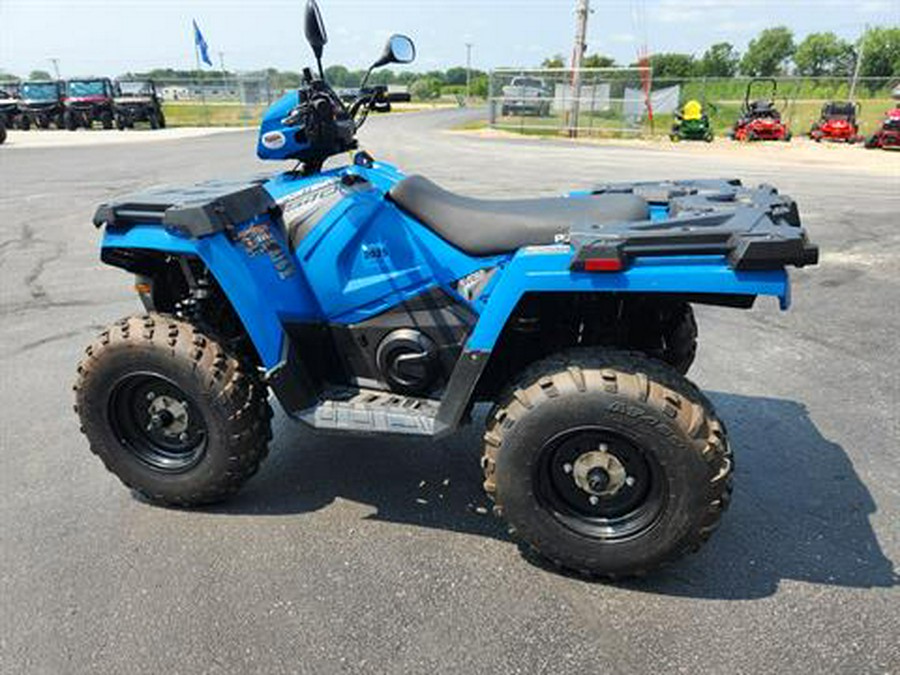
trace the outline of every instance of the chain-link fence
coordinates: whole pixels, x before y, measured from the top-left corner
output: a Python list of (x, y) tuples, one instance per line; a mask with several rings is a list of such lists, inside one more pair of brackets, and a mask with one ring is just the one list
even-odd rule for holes
[(860, 104), (860, 121), (864, 130), (874, 128), (887, 109), (894, 107), (892, 96), (897, 94), (898, 78), (860, 78), (853, 92), (850, 78), (802, 77), (777, 78), (774, 83), (768, 80), (752, 82), (752, 78), (655, 78), (649, 68), (607, 68), (603, 69), (500, 69), (491, 71), (488, 104), (488, 122), (492, 127), (531, 135), (606, 136), (644, 136), (668, 134), (675, 115), (687, 101), (696, 100), (702, 104), (716, 133), (724, 134), (740, 116), (748, 85), (751, 99), (772, 99), (783, 118), (797, 133), (805, 133), (820, 114), (822, 106), (828, 101), (853, 99)]
[(219, 77), (207, 76), (202, 79), (164, 78), (153, 79), (158, 95), (162, 98), (168, 124), (172, 126), (241, 126), (257, 124), (266, 108), (284, 92), (267, 75), (235, 75), (229, 74)]

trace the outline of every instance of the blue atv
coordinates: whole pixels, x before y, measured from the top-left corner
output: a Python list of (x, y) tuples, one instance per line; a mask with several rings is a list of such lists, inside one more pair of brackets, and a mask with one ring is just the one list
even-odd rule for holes
[[(180, 189), (155, 189), (100, 205), (93, 222), (104, 229), (101, 259), (134, 274), (146, 313), (121, 320), (97, 337), (77, 370), (76, 409), (93, 451), (123, 483), (154, 503), (186, 508), (220, 501), (234, 494), (260, 468), (271, 436), (270, 391), (289, 416), (323, 433), (438, 438), (471, 421), (474, 404), (489, 403), (482, 459), (485, 489), (517, 539), (558, 566), (589, 576), (618, 577), (643, 573), (698, 547), (710, 536), (730, 500), (733, 463), (724, 425), (708, 399), (685, 376), (695, 356), (697, 332), (691, 303), (749, 309), (758, 296), (775, 296), (785, 310), (791, 300), (786, 267), (816, 264), (818, 253), (801, 227), (796, 204), (771, 187), (745, 188), (736, 180), (676, 181), (600, 185), (562, 197), (503, 201), (473, 199), (448, 192), (422, 176), (409, 176), (357, 149), (356, 133), (370, 114), (391, 109), (385, 89), (363, 85), (355, 102), (343, 103), (324, 79), (321, 58), (327, 36), (314, 0), (308, 2), (305, 29), (319, 67), (267, 111), (259, 133), (258, 154), (263, 159), (295, 161), (294, 169), (259, 179), (208, 182)], [(396, 34), (373, 67), (414, 60), (413, 42)], [(323, 169), (325, 159), (355, 151), (349, 165)]]

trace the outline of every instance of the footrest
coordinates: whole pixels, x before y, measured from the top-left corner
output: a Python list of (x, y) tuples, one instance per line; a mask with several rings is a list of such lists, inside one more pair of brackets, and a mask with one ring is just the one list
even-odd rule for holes
[(387, 392), (371, 390), (342, 390), (328, 392), (320, 403), (299, 413), (298, 418), (313, 428), (354, 432), (368, 432), (426, 436), (434, 435), (435, 421), (439, 405), (437, 401), (407, 397)]

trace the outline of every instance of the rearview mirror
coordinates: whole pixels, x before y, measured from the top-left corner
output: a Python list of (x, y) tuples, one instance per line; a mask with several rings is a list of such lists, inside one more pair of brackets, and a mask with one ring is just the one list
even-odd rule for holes
[(405, 64), (414, 61), (416, 54), (415, 46), (412, 40), (408, 37), (403, 35), (395, 34), (389, 38), (382, 55), (371, 68), (376, 68), (391, 63)]
[(308, 0), (306, 8), (305, 23), (305, 36), (313, 51), (317, 59), (321, 59), (324, 45), (327, 44), (327, 35), (323, 20), (318, 6), (315, 0)]

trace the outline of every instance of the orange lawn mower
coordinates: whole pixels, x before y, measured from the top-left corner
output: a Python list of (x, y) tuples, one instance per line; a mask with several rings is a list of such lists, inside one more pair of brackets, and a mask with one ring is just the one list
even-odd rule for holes
[[(780, 111), (775, 107), (775, 100), (777, 93), (777, 81), (772, 78), (755, 78), (749, 82), (747, 87), (741, 115), (729, 133), (730, 139), (738, 141), (758, 141), (765, 140), (790, 142), (792, 134), (787, 124), (782, 120)], [(751, 95), (754, 85), (761, 82), (771, 83), (771, 97), (751, 100)]]
[(812, 125), (809, 136), (814, 141), (821, 142), (822, 140), (844, 142), (852, 144), (861, 142), (865, 139), (859, 134), (859, 125), (857, 120), (860, 110), (860, 104), (849, 101), (832, 101), (827, 103), (822, 107), (820, 119)]
[(881, 123), (881, 128), (866, 140), (865, 145), (866, 148), (891, 148), (896, 149), (900, 148), (900, 106), (888, 111)]

